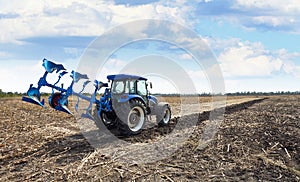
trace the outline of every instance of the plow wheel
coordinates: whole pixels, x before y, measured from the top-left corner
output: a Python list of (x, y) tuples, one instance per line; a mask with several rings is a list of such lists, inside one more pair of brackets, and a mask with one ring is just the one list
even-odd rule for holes
[[(62, 96), (62, 94), (60, 93), (54, 93), (49, 103), (52, 108), (54, 108), (58, 106), (59, 106), (59, 101)], [(68, 103), (64, 104), (67, 106), (68, 106)]]

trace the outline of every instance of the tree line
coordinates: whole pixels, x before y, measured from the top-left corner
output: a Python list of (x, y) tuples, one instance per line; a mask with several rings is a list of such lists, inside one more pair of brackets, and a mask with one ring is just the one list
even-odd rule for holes
[[(18, 92), (5, 92), (1, 90), (3, 89), (0, 89), (0, 98), (5, 97), (18, 97), (26, 95), (26, 93)], [(47, 93), (41, 93), (42, 96), (48, 96), (51, 94)]]
[(249, 91), (245, 92), (238, 92), (222, 94), (222, 93), (215, 94), (209, 93), (191, 94), (179, 94), (175, 93), (173, 94), (169, 94), (159, 93), (153, 94), (151, 95), (162, 96), (176, 97), (181, 96), (202, 96), (200, 97), (207, 96), (216, 96), (220, 95), (225, 96), (223, 95), (230, 96), (264, 96), (281, 95), (300, 95), (300, 91), (290, 92), (292, 91), (286, 91), (268, 92), (252, 92)]
[[(246, 91), (248, 92), (240, 92), (221, 94), (202, 93), (200, 94), (176, 94), (178, 93), (171, 94), (159, 93), (153, 94), (151, 95), (162, 96), (168, 96), (172, 97), (185, 96), (210, 96), (217, 95), (236, 96), (242, 96), (253, 95), (262, 96), (281, 95), (300, 95), (300, 91), (290, 92), (292, 91), (286, 91), (268, 92), (252, 92)], [(26, 93), (16, 92), (3, 92), (1, 88), (0, 90), (0, 98), (3, 97), (15, 97), (22, 96), (26, 95)], [(48, 96), (51, 94), (49, 93), (41, 93), (41, 96)]]
[(252, 92), (246, 91), (248, 92), (242, 92), (228, 93), (225, 95), (230, 96), (236, 96), (251, 95), (260, 95), (264, 96), (279, 95), (299, 95), (300, 93), (300, 91), (290, 92), (292, 91), (285, 91), (269, 92)]

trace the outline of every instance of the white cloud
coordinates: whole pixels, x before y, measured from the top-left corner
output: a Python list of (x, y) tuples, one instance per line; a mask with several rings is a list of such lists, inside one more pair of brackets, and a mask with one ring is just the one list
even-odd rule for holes
[(37, 2), (32, 0), (22, 1), (23, 2), (15, 1), (11, 1), (10, 3), (4, 2), (0, 2), (1, 10), (1, 14), (11, 14), (11, 13), (19, 15), (13, 18), (4, 19), (0, 19), (0, 27), (2, 27), (0, 35), (0, 42), (13, 42), (19, 39), (35, 36), (45, 36), (68, 35), (98, 35), (104, 31), (104, 29), (107, 25), (107, 20), (109, 16), (109, 13), (106, 8), (108, 6), (106, 2), (98, 3), (94, 3), (90, 1), (60, 1), (56, 2), (52, 1), (41, 1)]
[(300, 66), (294, 65), (296, 64), (290, 61), (288, 61), (284, 63), (283, 66), (283, 70), (287, 73), (292, 75), (299, 79), (300, 79)]
[(126, 66), (127, 63), (124, 61), (119, 59), (111, 58), (113, 59), (109, 59), (107, 62), (107, 65), (106, 66), (111, 69), (112, 68), (118, 67), (116, 68), (118, 68)]
[(145, 18), (154, 18), (155, 12), (155, 7), (152, 5), (149, 4), (147, 5), (133, 6), (129, 7), (125, 5), (109, 5), (108, 9), (109, 8), (112, 14), (112, 24), (118, 24), (135, 20)]
[[(195, 3), (187, 0), (162, 1), (150, 4), (133, 6), (123, 5), (115, 5), (113, 1), (69, 0), (62, 1), (54, 0), (37, 1), (31, 0), (22, 1), (12, 0), (8, 4), (5, 0), (0, 0), (0, 43), (10, 42), (19, 43), (18, 40), (30, 37), (41, 36), (98, 36), (110, 27), (131, 21), (141, 19), (161, 19), (170, 20), (185, 25), (192, 25), (196, 20), (192, 17), (198, 15), (195, 14)], [(299, 76), (300, 68), (294, 63), (289, 61), (296, 57), (300, 57), (298, 53), (290, 53), (285, 50), (271, 51), (266, 50), (261, 44), (245, 42), (242, 43), (240, 39), (232, 39), (224, 40), (207, 37), (203, 39), (215, 50), (222, 53), (217, 56), (226, 77), (234, 77), (245, 76), (249, 77), (264, 76), (270, 76), (282, 71), (287, 74)], [(218, 16), (232, 19), (236, 23), (240, 23), (247, 27), (251, 27), (267, 26), (276, 28), (281, 27), (296, 32), (300, 33), (300, 1), (296, 0), (289, 0), (285, 1), (273, 0), (260, 1), (250, 0), (237, 0), (230, 5), (231, 10), (242, 10), (233, 13), (241, 16), (232, 16), (231, 11), (229, 16)], [(36, 69), (24, 66), (6, 67), (2, 65), (0, 69), (1, 76), (0, 80), (1, 86), (11, 90), (19, 90), (19, 78), (31, 80), (35, 83), (39, 77), (27, 77), (28, 72), (35, 73), (41, 73), (43, 69), (40, 65)], [(199, 42), (188, 37), (182, 37), (176, 33), (177, 41), (191, 49), (195, 48), (199, 49)], [(138, 33), (145, 33), (141, 30), (147, 29), (147, 25), (140, 25), (123, 30), (125, 35), (134, 37)], [(118, 68), (123, 67), (121, 60), (111, 60), (113, 66), (104, 71), (104, 76), (113, 72), (118, 72)], [(65, 53), (76, 56), (81, 54), (74, 48), (64, 48)], [(201, 78), (201, 72), (190, 72), (196, 78)], [(10, 56), (5, 52), (0, 52), (0, 58)], [(189, 55), (182, 54), (181, 59), (191, 59)], [(214, 2), (210, 0), (201, 0), (212, 5)], [(174, 33), (177, 27), (171, 27)], [(21, 86), (28, 87), (27, 83)], [(206, 50), (205, 45), (202, 50)]]
[(83, 53), (82, 52), (80, 49), (72, 47), (66, 47), (64, 48), (63, 48), (65, 53), (71, 55), (75, 57), (81, 57), (79, 56)]
[(222, 39), (211, 37), (203, 37), (204, 42), (215, 52), (222, 51), (225, 49), (223, 48), (232, 47), (238, 46), (241, 41), (239, 38)]
[[(1, 29), (0, 36), (0, 42), (7, 42), (22, 43), (17, 40), (29, 37), (42, 36), (96, 36), (100, 35), (111, 26), (122, 24), (130, 21), (142, 19), (163, 19), (172, 20), (176, 22), (184, 24), (187, 23), (186, 14), (190, 12), (190, 6), (179, 7), (187, 2), (175, 2), (170, 7), (169, 4), (164, 2), (159, 2), (150, 4), (134, 6), (120, 5), (116, 5), (111, 1), (89, 1), (85, 0), (73, 1), (75, 0), (59, 1), (47, 0), (37, 2), (33, 0), (19, 1), (13, 0), (8, 3), (6, 1), (0, 0), (0, 11), (1, 15), (15, 15), (8, 18), (0, 18), (0, 25)], [(139, 29), (143, 27), (133, 27)]]
[(253, 43), (246, 41), (244, 42), (239, 39), (221, 39), (209, 37), (205, 37), (205, 42), (217, 52), (218, 60), (224, 76), (226, 92), (255, 91), (269, 92), (270, 91), (296, 91), (299, 87), (300, 71), (300, 67), (295, 60), (299, 60), (300, 56), (299, 52), (290, 52), (286, 49), (272, 50), (267, 50), (260, 42)]
[(291, 23), (293, 23), (293, 19), (292, 19), (289, 17), (283, 17), (267, 16), (257, 16), (252, 18), (253, 22), (255, 22), (255, 24), (260, 25), (264, 24), (269, 25), (272, 27), (276, 27), (280, 26), (289, 25)]
[(289, 14), (295, 14), (295, 13), (299, 14), (300, 10), (300, 2), (297, 0), (284, 0), (286, 1), (278, 0), (266, 0), (262, 1), (252, 0), (236, 0), (237, 5), (236, 5), (237, 7), (246, 8), (269, 9), (268, 10), (278, 11), (282, 13)]
[(181, 59), (188, 60), (192, 60), (193, 58), (190, 54), (184, 53), (186, 54), (182, 54), (179, 56)]
[(289, 0), (285, 1), (279, 0), (267, 0), (263, 1), (253, 0), (235, 0), (231, 1), (227, 0), (225, 1), (214, 1), (207, 3), (203, 3), (203, 1), (200, 1), (199, 9), (195, 11), (197, 11), (202, 17), (206, 17), (210, 16), (214, 21), (218, 21), (222, 23), (223, 21), (230, 22), (235, 25), (239, 24), (248, 30), (255, 30), (280, 31), (292, 33), (300, 33), (300, 26), (299, 28), (300, 20), (300, 1), (296, 0)]
[[(2, 61), (0, 69), (0, 89), (6, 92), (12, 91), (13, 92), (17, 91), (18, 92), (26, 92), (31, 84), (36, 87), (40, 77), (42, 77), (45, 71), (44, 67), (42, 65), (42, 60), (38, 61), (34, 60), (11, 60), (6, 62)], [(76, 68), (77, 60), (68, 59), (63, 64), (69, 73)], [(56, 82), (58, 78), (58, 74), (54, 73), (47, 75), (47, 81), (52, 84)], [(60, 83), (64, 83), (65, 89), (71, 82), (71, 78), (69, 75), (65, 75), (61, 80)], [(51, 92), (51, 88), (47, 87), (42, 87), (40, 92)]]
[(105, 63), (101, 69), (99, 74), (98, 73), (97, 79), (98, 79), (104, 82), (107, 80), (107, 75), (115, 74), (119, 74), (124, 67), (129, 63), (125, 61), (120, 59), (112, 58), (110, 59), (108, 59), (106, 63)]
[(189, 76), (193, 82), (194, 85), (193, 85), (198, 93), (211, 92), (211, 85), (208, 80), (206, 72), (205, 72), (201, 70), (189, 70), (187, 72)]
[(238, 18), (230, 17), (237, 20), (247, 27), (264, 28), (270, 29), (271, 28), (279, 30), (282, 30), (290, 32), (300, 33), (300, 29), (298, 25), (299, 25), (300, 21), (299, 17), (300, 15), (300, 1), (296, 0), (288, 0), (284, 1), (280, 0), (267, 0), (263, 1), (249, 0), (236, 0), (232, 7), (233, 9), (240, 10), (243, 12), (247, 12), (247, 14), (243, 14)]
[(300, 66), (295, 64), (295, 60), (300, 58), (300, 53), (296, 52), (289, 52), (285, 49), (273, 50), (275, 51), (266, 50), (261, 43), (255, 42), (257, 43), (243, 42), (234, 40), (222, 41), (215, 39), (207, 39), (210, 45), (213, 41), (213, 43), (220, 43), (220, 45), (215, 45), (215, 47), (218, 47), (221, 51), (222, 45), (232, 45), (230, 46), (225, 46), (218, 56), (218, 60), (221, 68), (225, 77), (230, 78), (236, 79), (240, 77), (246, 77), (250, 78), (261, 77), (273, 77), (278, 74), (294, 76), (300, 79)]
[(239, 46), (227, 48), (219, 55), (218, 59), (225, 76), (233, 77), (246, 76), (250, 77), (263, 76), (269, 76), (273, 73), (280, 70), (284, 62), (279, 58), (273, 56), (258, 43), (250, 44), (252, 43), (240, 43)]
[(1, 64), (0, 73), (0, 84), (1, 82), (0, 89), (1, 89), (6, 92), (13, 91), (26, 92), (28, 89), (30, 84), (33, 83), (31, 84), (37, 83), (38, 80), (42, 75), (44, 71), (41, 61), (32, 65), (28, 64), (26, 65), (20, 64), (24, 61), (21, 60), (17, 60), (19, 61), (11, 61), (8, 63), (3, 63)]

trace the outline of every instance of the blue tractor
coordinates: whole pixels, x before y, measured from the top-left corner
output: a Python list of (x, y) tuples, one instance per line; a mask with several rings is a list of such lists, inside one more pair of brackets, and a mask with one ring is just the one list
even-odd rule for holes
[[(148, 87), (152, 87), (152, 83), (147, 84), (147, 78), (142, 77), (134, 75), (119, 74), (117, 75), (108, 75), (107, 78), (110, 83), (111, 81), (111, 87), (106, 89), (104, 95), (100, 99), (100, 104), (96, 104), (96, 109), (97, 113), (95, 116), (99, 118), (106, 126), (109, 129), (117, 128), (122, 134), (126, 135), (135, 134), (139, 133), (142, 129), (149, 115), (156, 115), (156, 119), (159, 126), (163, 126), (168, 124), (171, 118), (171, 111), (169, 103), (161, 102), (159, 104), (157, 98), (149, 94)], [(109, 107), (106, 106), (106, 104), (101, 104), (106, 102), (109, 101)]]
[[(86, 112), (80, 116), (94, 120), (97, 126), (100, 126), (99, 121), (105, 125), (107, 129), (117, 131), (123, 135), (133, 135), (141, 132), (145, 123), (149, 117), (146, 116), (155, 115), (158, 125), (161, 126), (167, 125), (170, 121), (171, 117), (171, 112), (170, 105), (165, 102), (158, 102), (157, 98), (149, 94), (148, 88), (153, 86), (151, 83), (147, 84), (147, 78), (134, 75), (120, 74), (107, 76), (108, 82), (111, 82), (110, 88), (108, 83), (104, 83), (94, 79), (94, 92), (89, 96), (83, 92), (85, 88), (92, 81), (88, 80), (88, 75), (72, 71), (70, 75), (72, 79), (72, 81), (68, 88), (64, 88), (63, 85), (57, 86), (61, 78), (68, 73), (62, 64), (56, 64), (44, 58), (43, 63), (45, 70), (44, 74), (40, 79), (36, 88), (31, 84), (26, 97), (25, 95), (21, 100), (45, 107), (43, 99), (41, 102), (40, 89), (42, 86), (52, 87), (52, 92), (48, 100), (51, 107), (57, 110), (65, 112), (69, 114), (73, 114), (68, 107), (68, 97), (72, 95), (76, 96), (78, 99), (74, 109), (78, 112), (78, 106), (81, 99), (90, 102), (89, 106), (85, 110)], [(58, 74), (58, 80), (53, 84), (47, 82), (47, 75), (54, 73)], [(73, 87), (74, 83), (78, 83), (82, 78), (84, 81), (80, 92), (74, 92)], [(105, 91), (101, 95), (100, 99), (97, 99), (97, 93), (101, 88), (105, 88)], [(93, 112), (92, 109), (94, 104), (96, 106)]]

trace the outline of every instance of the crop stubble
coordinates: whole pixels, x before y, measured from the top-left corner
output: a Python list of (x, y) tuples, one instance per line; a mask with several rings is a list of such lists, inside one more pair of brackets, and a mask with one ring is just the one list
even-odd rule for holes
[(38, 107), (14, 99), (0, 100), (0, 122), (1, 128), (0, 143), (0, 181), (38, 180), (42, 181), (61, 180), (91, 180), (116, 181), (120, 180), (155, 181), (205, 181), (210, 180), (214, 181), (227, 180), (233, 181), (246, 180), (254, 181), (261, 180), (300, 181), (300, 144), (300, 121), (299, 117), (300, 109), (300, 96), (278, 96), (262, 100), (250, 101), (243, 104), (229, 106), (226, 110), (224, 122), (220, 126), (214, 140), (210, 141), (206, 147), (199, 147), (199, 141), (203, 133), (203, 129), (209, 121), (209, 112), (173, 118), (169, 127), (159, 128), (155, 127), (145, 130), (142, 134), (122, 139), (132, 143), (140, 144), (154, 142), (171, 132), (178, 120), (188, 121), (197, 119), (198, 123), (191, 137), (172, 155), (160, 161), (143, 164), (131, 162), (125, 164), (117, 160), (125, 154), (121, 152), (114, 155), (104, 155), (100, 149), (95, 150), (87, 141), (80, 132), (73, 117), (50, 109), (44, 110)]

